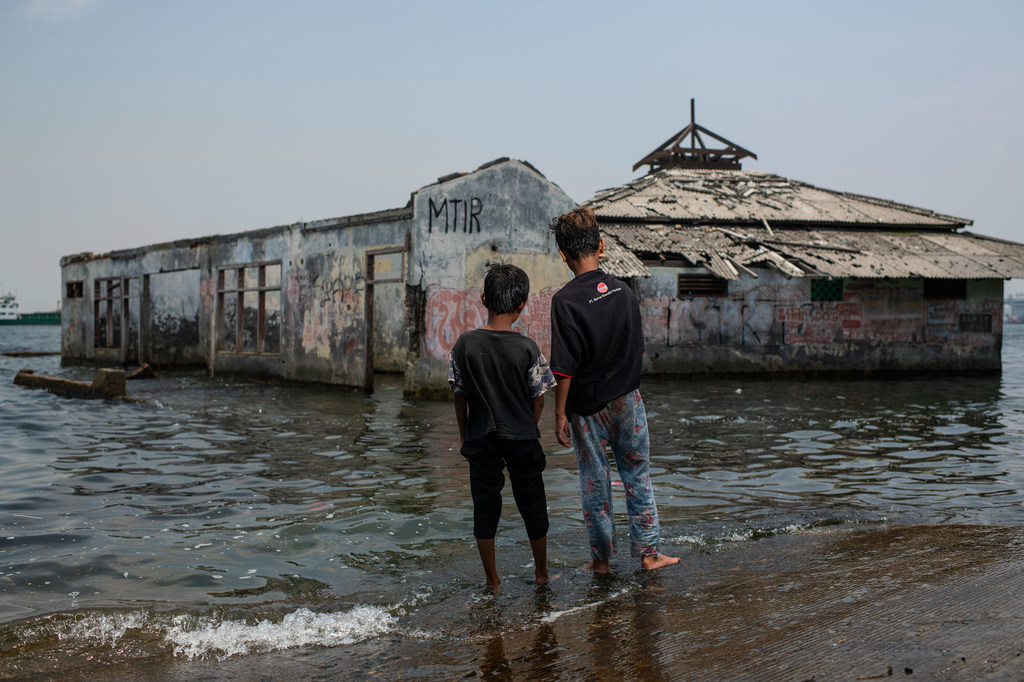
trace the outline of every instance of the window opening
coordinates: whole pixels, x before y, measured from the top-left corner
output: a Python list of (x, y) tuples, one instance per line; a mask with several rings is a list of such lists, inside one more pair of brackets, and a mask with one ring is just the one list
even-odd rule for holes
[(94, 280), (94, 346), (98, 348), (120, 348), (122, 331), (122, 306), (128, 295), (129, 280), (120, 278), (105, 278)]
[(840, 279), (815, 279), (811, 281), (811, 302), (824, 301), (844, 301), (844, 281)]
[(948, 279), (925, 279), (923, 283), (923, 295), (925, 299), (929, 299), (966, 300), (966, 280)]
[(246, 354), (280, 354), (281, 332), (281, 264), (280, 261), (227, 267), (218, 270), (217, 281), (218, 300), (217, 347), (219, 352)]
[(711, 275), (703, 275), (685, 274), (679, 273), (677, 281), (677, 298), (712, 297), (725, 297), (728, 293), (728, 281)]

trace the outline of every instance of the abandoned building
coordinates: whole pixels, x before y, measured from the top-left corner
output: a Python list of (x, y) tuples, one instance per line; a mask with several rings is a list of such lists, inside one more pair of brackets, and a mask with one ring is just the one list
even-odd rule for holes
[[(644, 319), (647, 374), (997, 372), (1001, 366), (1003, 279), (1024, 277), (1024, 245), (968, 233), (972, 221), (894, 202), (821, 188), (768, 173), (742, 170), (741, 159), (757, 155), (696, 124), (691, 110), (691, 123), (633, 167), (649, 167), (647, 174), (584, 202), (598, 215), (607, 249), (603, 268), (626, 281), (638, 294)], [(379, 212), (149, 246), (97, 255), (86, 253), (62, 258), (62, 359), (65, 364), (203, 366), (212, 375), (230, 375), (337, 384), (372, 389), (375, 371), (403, 373), (406, 393), (423, 395), (447, 393), (447, 355), (460, 332), (480, 326), (487, 318), (479, 297), (486, 265), (496, 258), (510, 259), (530, 273), (532, 294), (518, 327), (548, 352), (550, 298), (569, 277), (547, 226), (551, 218), (575, 207), (575, 202), (528, 163), (502, 158), (468, 173), (453, 174), (413, 192), (407, 206)]]
[(756, 155), (695, 123), (691, 104), (691, 123), (633, 167), (649, 166), (648, 174), (622, 186), (603, 191), (586, 203), (599, 217), (610, 257), (605, 269), (631, 281), (642, 303), (647, 347), (646, 371), (653, 373), (769, 372), (808, 373), (995, 372), (1001, 369), (1003, 279), (1024, 277), (1024, 245), (964, 232), (972, 221), (886, 200), (829, 190), (768, 173), (741, 170), (741, 159)]
[(87, 253), (62, 257), (62, 362), (114, 366), (146, 363), (155, 368), (205, 367), (210, 374), (335, 384), (372, 389), (375, 371), (404, 373), (406, 391), (418, 394), (447, 392), (448, 354), (460, 331), (481, 326), (487, 317), (479, 298), (487, 265), (495, 258), (510, 259), (531, 274), (531, 297), (520, 328), (541, 342), (550, 337), (548, 314), (550, 298), (567, 277), (547, 225), (551, 217), (571, 209), (576, 203), (528, 163), (502, 158), (468, 173), (452, 174), (414, 192), (404, 208), (161, 244), (97, 255)]

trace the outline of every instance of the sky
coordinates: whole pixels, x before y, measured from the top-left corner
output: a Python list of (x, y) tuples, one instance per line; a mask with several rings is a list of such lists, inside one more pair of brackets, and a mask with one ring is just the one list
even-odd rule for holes
[[(638, 176), (632, 165), (689, 123), (689, 101), (696, 99), (696, 122), (758, 155), (743, 168), (783, 175), (824, 188), (866, 194), (973, 220), (972, 232), (1024, 242), (1021, 184), (1024, 179), (1024, 2), (1014, 1), (755, 2), (447, 1), (75, 0), (0, 0), (0, 293), (16, 292), (23, 311), (52, 310), (60, 299), (60, 258), (405, 206), (412, 192), (442, 176), (505, 156), (528, 161), (579, 202)], [(1011, 280), (1007, 293), (1024, 292), (1024, 280)]]

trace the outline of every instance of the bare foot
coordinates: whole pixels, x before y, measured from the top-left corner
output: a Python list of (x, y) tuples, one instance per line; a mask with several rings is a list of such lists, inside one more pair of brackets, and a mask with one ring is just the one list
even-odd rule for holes
[(548, 583), (561, 577), (561, 574), (548, 575), (546, 572), (542, 575), (538, 574), (536, 576), (536, 584), (540, 586), (541, 585), (547, 585)]
[(494, 583), (488, 582), (485, 583), (485, 589), (490, 592), (494, 594), (501, 594), (502, 592), (501, 584), (500, 580)]
[(606, 560), (595, 560), (584, 565), (582, 569), (589, 570), (597, 574), (605, 575), (611, 573), (610, 561)]
[(642, 570), (654, 570), (666, 567), (678, 563), (680, 559), (677, 557), (673, 557), (662, 554), (643, 556), (642, 559)]

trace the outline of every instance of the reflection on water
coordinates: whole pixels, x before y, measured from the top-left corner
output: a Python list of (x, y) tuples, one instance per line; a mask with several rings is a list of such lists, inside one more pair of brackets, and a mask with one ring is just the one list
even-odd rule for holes
[[(501, 674), (501, 632), (529, 626), (539, 661), (558, 646), (543, 625), (551, 615), (616, 603), (571, 569), (586, 560), (573, 457), (552, 436), (550, 408), (543, 421), (551, 527), (549, 555), (555, 568), (569, 574), (550, 591), (535, 591), (526, 538), (509, 497), (498, 539), (500, 568), (506, 576), (506, 595), (483, 598), (480, 571), (471, 539), (472, 513), (466, 466), (455, 449), (457, 433), (450, 404), (405, 398), (398, 377), (381, 376), (373, 395), (327, 386), (278, 386), (180, 373), (128, 384), (133, 402), (73, 401), (12, 385), (18, 369), (82, 378), (89, 370), (60, 367), (57, 356), (0, 358), (0, 520), (0, 651), (0, 661), (31, 667), (82, 650), (101, 660), (219, 657), (298, 646), (343, 646), (398, 631), (410, 636), (492, 638), (494, 650), (479, 667)], [(1003, 377), (875, 381), (646, 380), (643, 389), (652, 427), (653, 477), (667, 546), (706, 554), (723, 545), (835, 525), (893, 523), (1024, 525), (1024, 446), (1024, 327), (1006, 327)], [(59, 328), (0, 327), (0, 351), (58, 350)], [(639, 601), (651, 595), (627, 579), (608, 589), (634, 591)], [(638, 605), (631, 612), (657, 616)]]

